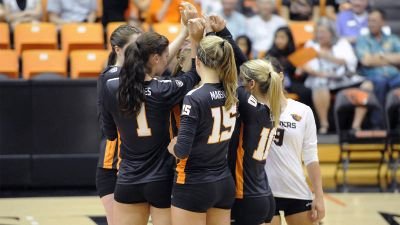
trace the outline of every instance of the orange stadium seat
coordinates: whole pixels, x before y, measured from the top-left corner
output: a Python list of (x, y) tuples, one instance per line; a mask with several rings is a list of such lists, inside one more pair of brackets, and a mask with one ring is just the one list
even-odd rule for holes
[(108, 58), (108, 51), (104, 50), (79, 50), (71, 52), (70, 56), (71, 68), (71, 79), (86, 78), (97, 78), (101, 72), (104, 68)]
[(164, 22), (160, 22), (162, 23), (157, 23), (153, 24), (153, 29), (154, 31), (167, 37), (170, 42), (174, 40), (177, 36), (179, 33), (181, 28), (181, 24), (179, 23), (174, 23)]
[(10, 36), (9, 25), (6, 23), (0, 23), (0, 49), (6, 49), (10, 48)]
[(22, 53), (22, 73), (24, 79), (29, 79), (33, 77), (42, 73), (52, 73), (61, 75), (65, 77), (67, 76), (67, 60), (64, 53), (60, 50), (29, 50)]
[(62, 50), (67, 54), (74, 50), (86, 49), (104, 49), (104, 45), (103, 28), (100, 23), (73, 23), (69, 24), (62, 25), (61, 34)]
[(11, 78), (18, 78), (19, 71), (19, 67), (18, 56), (16, 52), (17, 51), (5, 49), (7, 50), (0, 50), (0, 74), (5, 75)]
[(290, 21), (289, 23), (289, 27), (291, 30), (293, 34), (294, 40), (297, 47), (301, 46), (307, 42), (309, 40), (313, 39), (314, 35), (314, 33), (315, 23), (311, 21)]
[(17, 24), (14, 31), (14, 41), (15, 49), (19, 55), (25, 50), (36, 49), (57, 49), (58, 45), (56, 25), (49, 23), (25, 23), (21, 24)]

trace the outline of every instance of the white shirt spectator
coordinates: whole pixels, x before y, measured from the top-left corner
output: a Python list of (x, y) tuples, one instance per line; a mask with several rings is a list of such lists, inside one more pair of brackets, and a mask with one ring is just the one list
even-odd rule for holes
[(95, 0), (49, 0), (48, 2), (47, 9), (49, 13), (54, 13), (59, 15), (61, 19), (65, 21), (74, 22), (82, 22), (86, 20), (89, 14), (97, 9), (97, 1)]
[(233, 39), (235, 39), (240, 36), (242, 35), (246, 35), (247, 33), (247, 18), (242, 14), (236, 11), (232, 12), (232, 14), (228, 17), (224, 14), (222, 10), (217, 14), (223, 17), (226, 21), (227, 24), (226, 25), (233, 37)]
[(248, 18), (247, 27), (252, 29), (247, 29), (247, 35), (253, 43), (253, 51), (256, 56), (259, 53), (268, 51), (272, 47), (274, 36), (276, 30), (283, 26), (287, 26), (287, 22), (281, 17), (276, 15), (272, 15), (270, 20), (268, 21), (263, 20), (258, 14), (249, 19)]

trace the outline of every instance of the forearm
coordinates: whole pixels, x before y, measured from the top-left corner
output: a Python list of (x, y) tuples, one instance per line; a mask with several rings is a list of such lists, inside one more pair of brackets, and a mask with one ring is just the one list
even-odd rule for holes
[(393, 54), (389, 54), (383, 55), (383, 58), (388, 62), (393, 65), (400, 65), (400, 54), (392, 53)]
[(361, 63), (365, 66), (370, 67), (387, 66), (389, 63), (385, 58), (379, 55), (366, 55), (361, 61)]
[(174, 150), (173, 152), (176, 157), (180, 159), (184, 159), (188, 157), (191, 151), (191, 150), (195, 136), (197, 127), (197, 124), (195, 120), (191, 118), (187, 117), (181, 117), (181, 121), (176, 145), (174, 146)]
[(90, 13), (87, 18), (87, 22), (92, 23), (94, 23), (96, 21), (97, 17), (96, 11), (94, 11)]
[(137, 6), (140, 11), (145, 11), (149, 8), (151, 1), (152, 0), (132, 0), (135, 5)]
[(284, 18), (284, 19), (288, 21), (289, 19), (289, 10), (287, 6), (282, 6), (279, 15), (280, 13), (280, 16)]
[(318, 160), (307, 165), (307, 169), (308, 175), (310, 179), (311, 183), (312, 186), (316, 197), (321, 197), (323, 196), (323, 192), (321, 175), (319, 163)]
[(58, 25), (62, 25), (63, 24), (68, 22), (66, 21), (61, 18), (56, 14), (54, 13), (50, 13), (49, 16), (49, 21)]
[(168, 63), (172, 61), (173, 57), (174, 58), (181, 47), (186, 39), (188, 35), (188, 31), (186, 27), (184, 26), (183, 25), (180, 33), (179, 33), (177, 37), (169, 46), (169, 50)]

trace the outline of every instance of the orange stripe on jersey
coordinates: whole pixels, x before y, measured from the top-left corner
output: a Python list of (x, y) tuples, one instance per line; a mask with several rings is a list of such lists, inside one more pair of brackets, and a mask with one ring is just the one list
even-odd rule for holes
[(184, 171), (186, 166), (187, 160), (188, 158), (184, 159), (179, 160), (179, 161), (176, 167), (176, 170), (178, 174), (177, 175), (177, 179), (176, 183), (180, 184), (184, 184), (185, 182), (186, 176), (185, 171)]
[(114, 156), (115, 152), (116, 144), (117, 144), (117, 140), (112, 141), (108, 140), (106, 142), (106, 147), (105, 154), (103, 162), (103, 168), (108, 169), (112, 169)]
[(243, 150), (242, 144), (243, 146), (243, 123), (240, 129), (239, 143), (237, 151), (236, 166), (235, 170), (236, 184), (236, 198), (241, 199), (243, 199), (244, 192), (243, 194), (244, 187), (243, 168), (244, 148)]
[(122, 145), (121, 141), (120, 134), (118, 130), (118, 156), (117, 169), (119, 170), (120, 165), (121, 161), (120, 153), (121, 147), (121, 143)]

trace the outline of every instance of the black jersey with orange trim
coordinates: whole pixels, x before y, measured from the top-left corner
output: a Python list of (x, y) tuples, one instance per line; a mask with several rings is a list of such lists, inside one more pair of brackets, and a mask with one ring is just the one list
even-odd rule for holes
[(112, 141), (108, 140), (102, 131), (102, 120), (101, 118), (103, 114), (103, 90), (106, 84), (107, 80), (119, 77), (120, 67), (114, 66), (108, 66), (100, 75), (97, 82), (97, 105), (98, 119), (100, 127), (100, 136), (101, 136), (99, 148), (99, 152), (98, 167), (106, 169), (118, 169), (119, 163), (118, 165), (119, 159), (118, 159), (120, 149), (119, 144), (118, 138)]
[(227, 161), (227, 155), (229, 143), (235, 124), (237, 107), (234, 106), (227, 110), (224, 105), (226, 100), (224, 89), (222, 84), (210, 84), (206, 83), (198, 88), (193, 90), (186, 95), (183, 102), (180, 125), (177, 142), (174, 148), (175, 155), (179, 158), (176, 168), (175, 177), (175, 182), (179, 184), (190, 184), (214, 182), (225, 178), (231, 176)]
[(268, 153), (274, 134), (273, 123), (271, 119), (269, 108), (265, 105), (260, 103), (249, 93), (241, 86), (238, 90), (239, 107), (238, 108), (239, 115), (236, 127), (230, 144), (228, 157), (230, 168), (235, 180), (236, 186), (236, 198), (241, 199), (248, 197), (256, 197), (267, 196), (272, 194), (265, 171), (265, 164)]
[(121, 151), (120, 156), (122, 160), (120, 164), (119, 172), (117, 184), (137, 184), (155, 181), (163, 181), (173, 178), (173, 167), (174, 159), (168, 152), (167, 147), (170, 141), (170, 111), (174, 105), (178, 104), (189, 91), (201, 80), (197, 74), (193, 63), (192, 69), (187, 73), (174, 79), (164, 80), (153, 79), (144, 83), (145, 99), (140, 111), (136, 117), (123, 115), (119, 108), (117, 94), (120, 80), (117, 78), (108, 80), (104, 93), (103, 131), (109, 140), (115, 140), (119, 131), (121, 142)]

